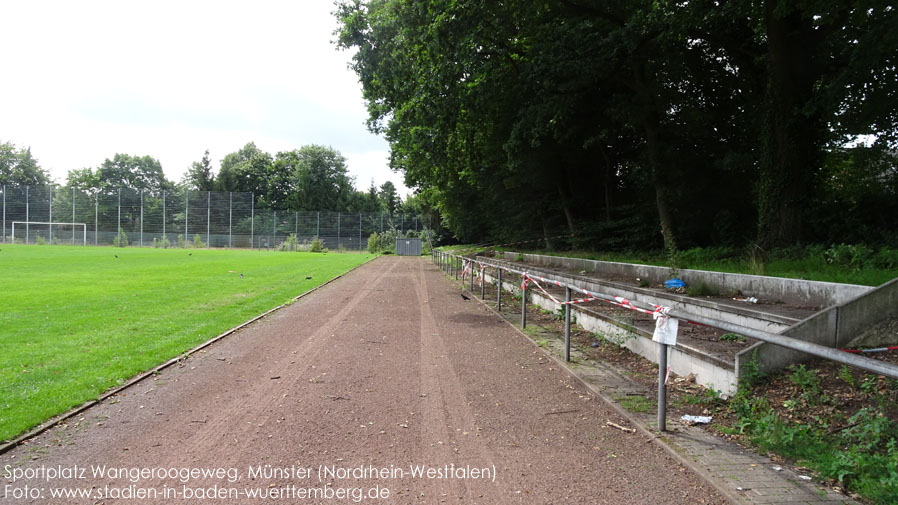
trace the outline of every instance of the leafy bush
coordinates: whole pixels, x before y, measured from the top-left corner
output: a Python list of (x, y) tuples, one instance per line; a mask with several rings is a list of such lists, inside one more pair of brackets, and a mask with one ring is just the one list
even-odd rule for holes
[(119, 230), (118, 235), (114, 238), (113, 242), (114, 246), (119, 247), (128, 247), (129, 243), (127, 236), (124, 230)]
[(47, 241), (43, 236), (39, 235), (37, 235), (36, 240), (36, 244), (39, 245), (47, 245)]
[(177, 241), (179, 249), (180, 248), (187, 248), (187, 244), (185, 240), (184, 236), (179, 234), (177, 237)]
[(309, 252), (326, 252), (323, 241), (316, 235), (312, 240), (309, 246)]
[(296, 234), (290, 234), (284, 241), (279, 244), (278, 249), (280, 251), (298, 251), (301, 247), (298, 242)]
[(367, 249), (369, 253), (376, 254), (380, 252), (380, 236), (377, 232), (373, 232), (368, 238), (367, 245)]
[(200, 235), (199, 234), (195, 234), (193, 241), (193, 247), (198, 248), (204, 248), (205, 246), (204, 242), (202, 240)]
[(154, 238), (153, 241), (153, 247), (158, 248), (166, 248), (170, 247), (170, 243), (169, 239), (165, 236), (164, 236), (160, 239)]

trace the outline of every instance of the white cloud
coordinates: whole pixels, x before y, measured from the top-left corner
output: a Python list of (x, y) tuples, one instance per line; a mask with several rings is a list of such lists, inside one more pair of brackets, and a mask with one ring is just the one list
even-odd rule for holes
[(251, 141), (272, 154), (314, 143), (333, 146), (344, 154), (360, 188), (367, 188), (372, 177), (378, 185), (389, 179), (405, 194), (402, 176), (387, 169), (387, 143), (365, 129), (366, 112), (356, 75), (347, 68), (350, 54), (335, 50), (333, 30), (337, 27), (331, 0), (299, 1), (262, 1), (254, 2), (203, 1), (134, 3), (117, 1), (57, 2), (6, 1), (0, 4), (0, 16), (5, 22), (0, 37), (6, 72), (0, 83), (0, 140), (31, 147), (33, 154), (61, 182), (69, 169), (97, 165), (117, 152), (154, 156), (161, 161), (168, 177), (176, 180), (208, 147), (215, 165), (225, 155)]

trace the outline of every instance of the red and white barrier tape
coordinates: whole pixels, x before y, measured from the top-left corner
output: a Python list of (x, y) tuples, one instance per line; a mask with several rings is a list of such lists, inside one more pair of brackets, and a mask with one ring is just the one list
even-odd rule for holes
[(532, 276), (528, 274), (525, 274), (541, 292), (547, 296), (554, 302), (561, 305), (569, 305), (597, 300), (598, 298), (594, 297), (590, 297), (568, 301), (560, 300), (556, 298), (539, 284), (536, 280), (536, 277), (545, 282), (554, 282), (558, 287), (563, 287), (559, 282), (547, 279), (537, 276)]

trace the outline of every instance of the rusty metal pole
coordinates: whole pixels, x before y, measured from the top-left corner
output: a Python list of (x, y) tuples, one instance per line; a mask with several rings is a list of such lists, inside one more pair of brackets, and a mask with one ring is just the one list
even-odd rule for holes
[(567, 302), (565, 305), (565, 319), (564, 332), (565, 354), (565, 361), (570, 363), (570, 349), (571, 345), (570, 338), (571, 310), (572, 308), (570, 303), (571, 299), (571, 289), (566, 286), (565, 290), (566, 295), (565, 300)]
[(500, 266), (497, 270), (497, 311), (501, 312), (501, 305), (502, 283), (502, 270)]

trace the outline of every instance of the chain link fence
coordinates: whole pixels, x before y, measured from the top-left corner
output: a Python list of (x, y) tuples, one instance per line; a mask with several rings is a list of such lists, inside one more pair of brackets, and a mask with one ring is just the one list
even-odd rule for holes
[(299, 245), (310, 243), (317, 237), (327, 249), (364, 250), (372, 233), (397, 232), (402, 235), (418, 235), (430, 228), (429, 217), (424, 215), (280, 210), (255, 207), (253, 193), (193, 191), (137, 191), (126, 188), (91, 192), (59, 186), (0, 186), (2, 205), (2, 243), (94, 245), (125, 245), (147, 247), (184, 247), (189, 246), (235, 248), (277, 248), (294, 234)]

